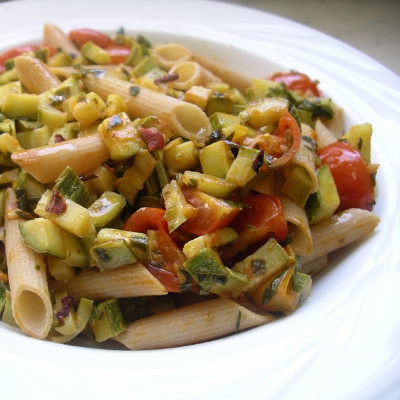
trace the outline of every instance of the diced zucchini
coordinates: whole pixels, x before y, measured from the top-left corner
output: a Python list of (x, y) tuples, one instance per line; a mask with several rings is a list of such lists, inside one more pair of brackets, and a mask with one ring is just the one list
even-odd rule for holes
[(25, 149), (20, 145), (20, 144), (17, 138), (8, 133), (4, 133), (0, 135), (0, 150), (2, 154), (9, 158), (11, 154), (17, 151), (21, 151)]
[(242, 287), (248, 283), (247, 279), (243, 274), (235, 272), (223, 265), (217, 252), (211, 248), (205, 248), (192, 258), (186, 261), (183, 265), (192, 277), (201, 287), (201, 293), (206, 294), (210, 292), (215, 293), (220, 295), (224, 294), (228, 294), (235, 289)]
[(97, 237), (97, 244), (102, 244), (113, 241), (118, 241), (122, 239), (126, 241), (126, 242), (131, 248), (140, 262), (148, 263), (149, 253), (149, 241), (147, 235), (143, 233), (134, 232), (116, 229), (108, 228), (103, 228), (98, 232)]
[(270, 97), (272, 98), (265, 98), (253, 101), (248, 104), (240, 115), (246, 122), (250, 124), (253, 128), (258, 129), (271, 124), (277, 123), (284, 114), (285, 111), (288, 110), (290, 104), (286, 99), (280, 98)]
[(328, 164), (322, 164), (317, 171), (317, 175), (319, 187), (318, 191), (310, 195), (305, 206), (305, 210), (310, 224), (312, 224), (320, 222), (331, 217), (339, 206), (340, 200), (336, 185)]
[(365, 123), (358, 125), (354, 125), (342, 136), (341, 140), (347, 141), (349, 145), (359, 152), (361, 156), (368, 166), (371, 162), (371, 148), (372, 126), (370, 123)]
[(2, 110), (4, 103), (5, 100), (7, 96), (10, 92), (17, 93), (22, 93), (22, 86), (20, 81), (15, 81), (17, 82), (11, 82), (0, 86), (0, 110)]
[(184, 101), (191, 103), (196, 105), (203, 110), (205, 110), (208, 102), (211, 96), (212, 90), (208, 88), (206, 88), (202, 86), (193, 86), (186, 91), (184, 97)]
[(41, 104), (38, 108), (38, 121), (40, 124), (48, 126), (50, 129), (54, 129), (63, 127), (67, 122), (67, 118), (68, 118), (67, 114), (54, 108), (47, 104)]
[(249, 283), (244, 287), (231, 293), (235, 298), (239, 297), (241, 293), (249, 292), (268, 279), (281, 271), (288, 265), (289, 257), (285, 250), (281, 247), (275, 239), (271, 238), (267, 243), (262, 246), (254, 253), (244, 259), (243, 261), (236, 263), (232, 270), (245, 275), (249, 279)]
[(166, 146), (164, 155), (164, 159), (167, 166), (170, 171), (178, 172), (182, 172), (186, 170), (195, 168), (199, 164), (198, 151), (196, 145), (193, 141), (184, 141), (180, 137)]
[(134, 157), (133, 165), (126, 170), (122, 178), (116, 182), (116, 186), (118, 191), (123, 195), (130, 204), (134, 204), (133, 203), (137, 194), (143, 187), (145, 182), (152, 173), (156, 163), (155, 159), (151, 155), (147, 149), (144, 149), (138, 152)]
[(214, 91), (211, 95), (208, 101), (206, 108), (206, 114), (209, 116), (217, 112), (225, 113), (228, 114), (232, 114), (234, 109), (234, 104), (232, 100), (228, 94)]
[(216, 112), (209, 117), (211, 124), (213, 130), (216, 130), (225, 128), (233, 124), (239, 124), (241, 121), (240, 117), (225, 113), (220, 112)]
[(137, 258), (132, 250), (125, 240), (121, 239), (96, 245), (91, 248), (92, 255), (96, 262), (96, 264), (100, 271), (105, 271), (127, 265), (137, 262)]
[(43, 184), (38, 181), (26, 171), (22, 169), (13, 185), (13, 189), (17, 198), (18, 202), (19, 209), (25, 211), (32, 212), (36, 206), (43, 193), (45, 192), (45, 188)]
[(104, 116), (107, 118), (117, 114), (126, 113), (128, 112), (127, 106), (122, 96), (118, 94), (109, 94), (107, 98), (106, 104), (106, 108), (104, 112)]
[(81, 47), (81, 51), (82, 55), (90, 61), (96, 64), (102, 64), (100, 65), (110, 64), (111, 60), (109, 53), (108, 53), (99, 46), (95, 45), (93, 42), (89, 41), (90, 42), (87, 42)]
[(281, 191), (285, 194), (294, 202), (300, 207), (303, 208), (310, 194), (313, 187), (313, 183), (307, 171), (301, 166), (297, 166), (291, 170), (288, 177), (285, 182), (281, 187)]
[(127, 114), (123, 112), (105, 119), (98, 127), (98, 131), (109, 151), (112, 159), (117, 160), (125, 159), (138, 153), (142, 149), (146, 149), (147, 145), (143, 140), (139, 129), (133, 125)]
[(75, 139), (80, 131), (80, 127), (79, 123), (75, 122), (65, 124), (63, 127), (55, 129), (54, 129), (48, 141), (48, 144), (51, 144), (63, 141)]
[(20, 93), (16, 93), (10, 91), (5, 98), (4, 103), (2, 108), (2, 112), (9, 118), (13, 119), (17, 118), (21, 118), (36, 119), (38, 114), (39, 99), (36, 94)]
[(187, 259), (194, 257), (197, 254), (203, 249), (207, 247), (222, 247), (231, 243), (235, 241), (238, 237), (238, 236), (235, 230), (229, 227), (226, 227), (204, 235), (199, 236), (189, 241), (184, 245), (182, 250)]
[(7, 287), (4, 282), (0, 279), (0, 315), (2, 314), (5, 307)]
[(91, 220), (88, 210), (71, 200), (63, 198), (60, 194), (61, 199), (57, 200), (65, 204), (65, 212), (60, 213), (52, 212), (51, 207), (49, 211), (46, 210), (50, 202), (55, 199), (57, 195), (51, 190), (47, 190), (42, 196), (35, 210), (35, 213), (40, 216), (51, 220), (67, 231), (81, 238), (83, 238), (95, 230), (94, 226)]
[(40, 147), (47, 145), (51, 136), (51, 129), (47, 126), (44, 126), (28, 131), (17, 133), (17, 137), (19, 142), (23, 148), (27, 150)]
[(76, 273), (74, 267), (65, 265), (63, 264), (61, 259), (51, 256), (47, 256), (46, 259), (49, 272), (55, 279), (59, 283), (66, 284), (72, 281), (76, 277)]
[(178, 228), (182, 224), (187, 220), (190, 214), (192, 207), (187, 201), (181, 189), (176, 180), (172, 180), (170, 183), (163, 188), (162, 193), (163, 198), (166, 209), (165, 218), (167, 222), (168, 226), (169, 232), (172, 232)]
[(223, 199), (227, 198), (236, 190), (237, 186), (234, 184), (229, 182), (222, 178), (220, 178), (210, 175), (202, 174), (198, 172), (192, 171), (185, 171), (181, 179), (183, 183), (187, 185), (200, 190), (215, 197)]
[(48, 219), (42, 218), (35, 218), (35, 219), (20, 223), (19, 226), (20, 232), (23, 239), (27, 246), (28, 246), (37, 252), (47, 255), (52, 255), (59, 258), (64, 259), (67, 257), (68, 253), (63, 237), (61, 228), (55, 223)]
[(79, 97), (73, 98), (69, 104), (69, 108), (73, 116), (83, 127), (87, 127), (97, 120), (103, 117), (103, 113), (106, 107), (105, 103), (100, 97), (100, 96), (93, 92), (90, 92), (84, 96), (80, 95), (76, 95)]
[(115, 188), (114, 184), (117, 179), (116, 175), (109, 169), (104, 166), (97, 166), (88, 173), (97, 177), (91, 180), (91, 183), (95, 190), (97, 195), (101, 195), (104, 192), (109, 191), (113, 191)]
[(75, 202), (83, 207), (88, 208), (92, 203), (92, 199), (88, 190), (84, 183), (80, 180), (79, 176), (75, 173), (71, 167), (67, 166), (61, 174), (56, 178), (54, 189), (58, 191), (62, 196)]
[(253, 168), (254, 164), (260, 155), (260, 150), (255, 149), (251, 148), (241, 147), (237, 156), (231, 165), (227, 173), (226, 177), (226, 181), (241, 187), (243, 187), (253, 178), (258, 174)]
[(118, 301), (115, 299), (109, 299), (94, 306), (90, 320), (90, 324), (95, 336), (96, 341), (101, 342), (118, 335), (126, 329), (126, 327)]
[(16, 328), (20, 328), (15, 319), (13, 315), (11, 301), (11, 294), (9, 290), (6, 290), (6, 297), (3, 314), (2, 317), (2, 321), (7, 324)]
[(145, 56), (135, 67), (132, 71), (132, 75), (137, 78), (142, 76), (145, 75), (152, 70), (157, 67), (157, 64), (149, 56)]
[(111, 191), (107, 191), (102, 194), (95, 202), (91, 204), (88, 210), (93, 223), (96, 228), (101, 228), (105, 226), (119, 216), (126, 203), (125, 198), (119, 194)]
[[(77, 327), (74, 307), (72, 306), (69, 311), (67, 315), (62, 317), (62, 322), (57, 322), (54, 329), (61, 334), (65, 335), (69, 335), (76, 331)], [(62, 289), (55, 292), (54, 295), (55, 302), (53, 306), (54, 313), (56, 314), (64, 307), (63, 303), (63, 299), (68, 298), (68, 293), (67, 289)]]
[[(281, 83), (273, 81), (260, 78), (253, 78), (251, 87), (247, 89), (246, 95), (249, 101), (257, 99), (262, 99), (267, 97), (271, 97), (271, 94), (275, 93), (279, 93), (284, 94), (284, 89), (281, 84)], [(280, 95), (275, 97), (281, 97)]]
[(0, 122), (0, 133), (8, 133), (13, 136), (16, 137), (16, 131), (15, 120), (9, 119), (4, 119), (4, 120)]
[(229, 145), (222, 141), (218, 141), (211, 144), (202, 149), (199, 154), (200, 163), (204, 174), (214, 176), (220, 178), (225, 178), (228, 171), (233, 162), (234, 157), (230, 149)]

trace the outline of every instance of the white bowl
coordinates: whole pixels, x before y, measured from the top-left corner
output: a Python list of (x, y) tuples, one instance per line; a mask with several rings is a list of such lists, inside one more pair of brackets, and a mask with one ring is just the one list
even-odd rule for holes
[(0, 4), (1, 26), (0, 51), (25, 43), (40, 43), (43, 23), (52, 22), (68, 32), (71, 28), (89, 27), (112, 33), (123, 25), (127, 32), (141, 33), (155, 43), (176, 41), (250, 76), (263, 77), (274, 71), (295, 69), (321, 81), (320, 89), (345, 109), (347, 127), (356, 123), (371, 122), (374, 128), (372, 160), (379, 164), (377, 204), (373, 210), (382, 219), (375, 233), (363, 241), (335, 254), (328, 269), (314, 279), (312, 295), (293, 315), (255, 329), (211, 342), (174, 349), (135, 352), (62, 345), (32, 339), (0, 322), (0, 390), (4, 398), (42, 397), (73, 398), (171, 398), (176, 399), (191, 398), (330, 399), (347, 398), (352, 399), (399, 398), (400, 394), (400, 313), (400, 253), (399, 224), (400, 140), (400, 78), (369, 57), (326, 35), (279, 17), (245, 8), (212, 2), (148, 1), (101, 1), (85, 2), (72, 0), (67, 2), (19, 1)]

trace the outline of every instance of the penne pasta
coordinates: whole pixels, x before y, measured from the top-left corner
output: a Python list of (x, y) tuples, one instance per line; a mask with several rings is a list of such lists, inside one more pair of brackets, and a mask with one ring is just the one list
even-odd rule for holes
[[(168, 347), (182, 346), (200, 342), (219, 337), (256, 326), (262, 325), (273, 320), (274, 316), (270, 314), (260, 315), (245, 308), (230, 300), (216, 299), (184, 307), (168, 312), (139, 320), (130, 324), (124, 332), (114, 338), (130, 349), (135, 350), (154, 349)], [(158, 330), (160, 326), (164, 327)]]
[(52, 305), (48, 288), (46, 272), (46, 267), (43, 256), (30, 249), (25, 243), (20, 235), (19, 226), (24, 220), (17, 218), (12, 218), (6, 213), (14, 208), (15, 197), (12, 190), (7, 188), (5, 208), (6, 210), (5, 225), (6, 235), (5, 240), (8, 275), (11, 293), (13, 315), (20, 328), (30, 336), (40, 339), (44, 339), (50, 330), (53, 319)]
[(221, 78), (217, 77), (197, 63), (192, 61), (185, 61), (174, 65), (169, 71), (169, 74), (177, 74), (179, 79), (172, 81), (169, 85), (174, 88), (185, 91), (189, 89), (193, 86), (205, 86), (209, 83), (216, 82), (221, 82)]
[(40, 94), (50, 89), (58, 86), (61, 82), (41, 60), (32, 57), (24, 56), (15, 57), (15, 67), (20, 81), (32, 94)]
[(337, 139), (334, 135), (326, 126), (321, 120), (317, 120), (315, 124), (315, 132), (317, 133), (317, 137), (316, 141), (317, 145), (317, 149), (320, 149), (328, 145), (337, 141)]
[(176, 43), (154, 46), (145, 38), (128, 36), (122, 28), (113, 38), (93, 29), (75, 29), (68, 34), (48, 23), (44, 28), (44, 43), (62, 50), (43, 61), (23, 55), (4, 60), (4, 73), (0, 67), (0, 185), (0, 220), (4, 221), (5, 260), (0, 267), (0, 308), (6, 307), (2, 321), (13, 326), (17, 324), (30, 336), (64, 344), (82, 333), (100, 343), (111, 338), (134, 350), (184, 346), (221, 337), (267, 323), (275, 317), (266, 311), (293, 313), (309, 295), (313, 276), (327, 265), (329, 253), (374, 231), (380, 218), (371, 213), (375, 203), (374, 179), (378, 167), (371, 163), (371, 124), (351, 128), (341, 141), (336, 139), (343, 131), (343, 110), (337, 106), (333, 115), (331, 99), (319, 95), (318, 82), (301, 73), (291, 72), (252, 80)]
[(80, 52), (75, 45), (71, 42), (66, 34), (58, 27), (52, 24), (45, 24), (43, 30), (43, 42), (55, 48), (60, 48), (67, 53), (76, 55), (82, 57)]
[(311, 253), (313, 247), (313, 243), (306, 213), (304, 209), (299, 206), (294, 202), (280, 190), (280, 184), (282, 181), (282, 177), (278, 177), (275, 188), (276, 194), (279, 198), (281, 202), (284, 217), (288, 224), (289, 231), (293, 232), (293, 240), (291, 244), (295, 252), (302, 255)]
[[(137, 263), (103, 272), (96, 270), (90, 270), (84, 271), (78, 275), (66, 286), (70, 295), (78, 299), (83, 297), (92, 300), (101, 300), (111, 298), (150, 296), (163, 295), (168, 294), (165, 288), (141, 263)], [(60, 284), (54, 287), (59, 288)]]
[[(108, 95), (113, 93), (121, 95), (125, 102), (128, 108), (130, 118), (143, 117), (151, 115), (161, 118), (177, 134), (189, 139), (196, 134), (202, 134), (207, 137), (211, 132), (211, 125), (205, 113), (197, 106), (151, 90), (144, 87), (140, 87), (128, 82), (107, 74), (98, 76), (88, 72), (83, 79), (83, 80), (89, 91), (95, 91), (105, 101)], [(137, 93), (132, 94), (132, 87), (136, 88)]]
[(307, 263), (344, 246), (362, 238), (372, 233), (378, 225), (380, 218), (376, 215), (368, 211), (360, 209), (350, 209), (334, 215), (329, 219), (311, 226), (310, 228), (313, 245), (313, 249), (311, 253), (305, 257), (302, 262)]
[(248, 78), (220, 64), (210, 60), (178, 44), (172, 43), (157, 46), (152, 50), (152, 54), (163, 67), (167, 69), (171, 69), (175, 65), (181, 62), (189, 61), (193, 61), (199, 64), (207, 70), (211, 72), (232, 87), (237, 87), (243, 94), (247, 88), (251, 86), (251, 80)]
[(96, 134), (88, 136), (41, 147), (29, 150), (13, 153), (12, 160), (22, 168), (27, 171), (40, 182), (44, 183), (53, 182), (68, 165), (79, 175), (89, 171), (109, 159), (110, 154), (106, 146), (100, 136)]

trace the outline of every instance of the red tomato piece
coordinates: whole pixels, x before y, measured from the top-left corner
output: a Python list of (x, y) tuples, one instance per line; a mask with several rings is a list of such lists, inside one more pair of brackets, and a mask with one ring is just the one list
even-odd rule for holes
[(180, 293), (179, 292), (179, 283), (178, 279), (172, 272), (159, 268), (154, 267), (149, 265), (146, 265), (146, 269), (157, 279), (162, 283), (168, 292)]
[(148, 150), (150, 151), (163, 149), (165, 146), (165, 140), (163, 135), (157, 129), (153, 128), (140, 128), (140, 132), (148, 146)]
[(114, 42), (106, 35), (96, 30), (85, 28), (77, 29), (69, 31), (69, 39), (74, 43), (80, 48), (86, 43), (90, 41), (96, 45), (103, 48), (114, 45)]
[(111, 45), (104, 48), (104, 50), (110, 55), (111, 59), (111, 64), (116, 65), (123, 63), (126, 61), (129, 55), (131, 50), (130, 47), (126, 46), (118, 45)]
[(25, 53), (28, 53), (36, 50), (40, 47), (36, 45), (24, 45), (19, 47), (9, 50), (5, 52), (0, 55), (0, 65), (4, 67), (4, 62), (9, 59), (16, 57)]
[(123, 229), (130, 231), (145, 233), (149, 230), (156, 230), (159, 232), (158, 243), (158, 247), (164, 263), (162, 268), (176, 275), (178, 268), (182, 268), (186, 258), (180, 249), (172, 239), (169, 233), (167, 223), (164, 218), (165, 210), (149, 207), (142, 207), (134, 213), (131, 216), (126, 222)]
[(287, 89), (295, 91), (296, 90), (302, 91), (304, 93), (307, 89), (311, 90), (314, 95), (318, 97), (321, 96), (317, 86), (316, 82), (312, 81), (308, 76), (302, 73), (292, 72), (287, 73), (277, 73), (268, 78), (276, 82), (280, 82), (284, 83)]
[(198, 210), (197, 214), (194, 218), (190, 218), (181, 225), (181, 230), (200, 236), (222, 228), (230, 224), (233, 219), (239, 213), (240, 209), (222, 200), (207, 194), (199, 190), (183, 185), (182, 190), (187, 201)]
[(273, 237), (278, 241), (285, 239), (288, 233), (288, 227), (283, 215), (281, 203), (278, 197), (270, 195), (249, 195), (240, 201), (248, 206), (243, 208), (230, 225), (238, 234), (238, 238), (233, 244), (222, 249), (220, 253), (223, 260), (227, 260), (233, 257), (239, 252), (245, 249), (249, 246), (256, 243)]
[(317, 154), (320, 159), (322, 164), (328, 164), (336, 184), (340, 199), (340, 203), (338, 211), (342, 211), (351, 208), (359, 208), (372, 211), (374, 203), (374, 189), (371, 175), (364, 160), (359, 153), (346, 142), (335, 142), (321, 149)]

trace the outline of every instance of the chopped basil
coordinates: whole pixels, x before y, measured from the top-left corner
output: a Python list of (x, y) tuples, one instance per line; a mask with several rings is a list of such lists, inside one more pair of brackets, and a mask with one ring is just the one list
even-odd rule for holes
[(132, 96), (136, 96), (138, 95), (140, 91), (140, 87), (138, 86), (131, 86), (130, 89), (130, 93)]

